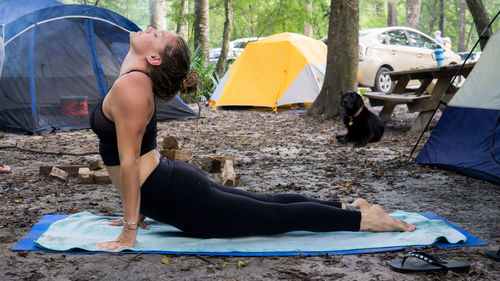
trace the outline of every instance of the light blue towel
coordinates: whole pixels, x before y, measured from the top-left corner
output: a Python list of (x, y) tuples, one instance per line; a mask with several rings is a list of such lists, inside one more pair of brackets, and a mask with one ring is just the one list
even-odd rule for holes
[[(151, 220), (147, 220), (150, 230), (139, 229), (136, 245), (129, 250), (138, 251), (149, 251), (213, 253), (242, 252), (246, 253), (299, 252), (325, 252), (347, 250), (432, 244), (438, 240), (444, 238), (450, 243), (466, 243), (466, 238), (463, 234), (449, 226), (441, 220), (430, 220), (419, 214), (399, 211), (389, 214), (394, 217), (416, 225), (417, 229), (413, 232), (387, 232), (383, 233), (363, 232), (323, 232), (319, 233), (303, 231), (296, 231), (278, 235), (245, 237), (239, 238), (217, 238), (205, 239), (186, 237), (175, 227)], [(114, 240), (120, 233), (121, 227), (108, 226), (108, 221), (117, 217), (109, 217), (97, 216), (87, 212), (82, 212), (67, 217), (52, 224), (45, 233), (34, 242), (38, 247), (58, 251), (66, 251), (74, 249), (80, 249), (97, 252), (96, 243)]]

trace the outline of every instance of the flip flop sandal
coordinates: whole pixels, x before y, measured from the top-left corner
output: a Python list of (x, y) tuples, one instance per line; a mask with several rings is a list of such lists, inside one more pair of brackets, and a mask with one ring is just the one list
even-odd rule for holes
[[(455, 261), (446, 261), (438, 257), (431, 255), (419, 250), (415, 250), (407, 253), (401, 262), (389, 262), (389, 266), (394, 270), (400, 272), (406, 273), (411, 272), (425, 272), (446, 270), (459, 271), (468, 271), (471, 265), (467, 262)], [(410, 257), (419, 259), (421, 261), (406, 261)]]
[(500, 261), (500, 249), (499, 247), (498, 251), (494, 250), (485, 251), (486, 256), (496, 261)]

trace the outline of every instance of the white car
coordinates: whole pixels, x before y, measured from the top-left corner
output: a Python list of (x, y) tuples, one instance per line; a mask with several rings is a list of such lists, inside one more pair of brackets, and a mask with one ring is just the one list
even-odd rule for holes
[[(234, 40), (229, 42), (229, 48), (227, 58), (228, 61), (233, 61), (241, 54), (248, 43), (259, 40), (264, 38), (254, 37), (249, 37), (247, 38), (242, 38)], [(215, 48), (211, 48), (209, 53), (210, 63), (216, 63), (219, 58), (221, 50), (221, 47), (217, 47)]]
[(469, 58), (468, 59), (467, 57), (469, 54), (469, 52), (460, 52), (456, 53), (462, 58), (462, 62), (463, 61), (467, 58), (467, 62), (467, 63), (476, 62), (478, 61), (482, 53), (483, 52), (477, 51), (479, 52), (472, 52)]
[[(433, 54), (436, 49), (444, 49), (444, 65), (459, 64), (462, 62), (462, 58), (452, 51), (446, 50), (443, 46), (427, 35), (415, 29), (406, 27), (387, 27), (385, 28), (362, 29), (359, 33), (359, 62), (358, 81), (361, 86), (371, 87), (373, 91), (382, 92), (391, 92), (394, 86), (394, 82), (385, 73), (391, 71), (400, 71), (415, 68), (436, 67), (437, 65)], [(408, 86), (419, 86), (419, 81), (412, 81)]]

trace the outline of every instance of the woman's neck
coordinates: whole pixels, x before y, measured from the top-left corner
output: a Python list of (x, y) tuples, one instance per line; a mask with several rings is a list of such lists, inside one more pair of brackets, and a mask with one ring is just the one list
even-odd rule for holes
[(149, 73), (149, 67), (146, 60), (138, 57), (129, 52), (125, 58), (120, 69), (120, 75), (129, 72), (133, 70), (138, 70), (142, 71), (146, 73)]

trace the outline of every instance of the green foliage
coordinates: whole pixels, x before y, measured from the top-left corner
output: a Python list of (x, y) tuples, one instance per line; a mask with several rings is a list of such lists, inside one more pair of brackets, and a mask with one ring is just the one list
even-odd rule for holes
[(359, 1), (359, 24), (360, 28), (371, 28), (387, 26), (387, 0), (375, 0), (373, 1)]
[(191, 70), (199, 73), (200, 79), (200, 83), (199, 90), (195, 93), (185, 94), (181, 94), (181, 98), (184, 102), (188, 103), (201, 102), (207, 102), (211, 95), (215, 90), (220, 80), (216, 72), (216, 64), (210, 64), (206, 69), (203, 65), (203, 61), (201, 49), (200, 47), (192, 52), (191, 59)]
[[(132, 21), (136, 24), (143, 29), (149, 25), (149, 0), (100, 0), (97, 2), (99, 7), (103, 7), (118, 13), (124, 16)], [(80, 4), (95, 5), (96, 0), (57, 0), (66, 4)]]
[[(329, 9), (331, 0), (308, 0), (312, 5), (312, 11), (308, 11), (303, 0), (232, 0), (234, 20), (231, 40), (246, 37), (262, 37), (281, 32), (287, 32), (304, 33), (304, 20), (313, 25), (314, 38), (319, 39), (324, 38), (328, 32)], [(114, 11), (130, 19), (144, 30), (149, 24), (149, 0), (99, 0), (98, 5)], [(387, 0), (372, 0), (370, 1), (359, 1), (359, 8), (360, 28), (387, 27)], [(214, 73), (215, 65), (210, 65), (205, 69), (201, 63), (201, 50), (194, 50), (192, 68), (200, 73), (202, 85), (198, 94), (182, 97), (188, 102), (207, 99), (215, 89), (220, 78)], [(225, 19), (224, 0), (210, 0), (210, 43), (213, 48), (221, 45), (223, 29)], [(458, 41), (458, 15), (460, 0), (444, 0), (444, 25), (443, 36), (451, 37), (453, 44), (453, 49), (457, 51)], [(439, 29), (440, 0), (437, 3), (434, 27), (430, 30), (431, 13), (434, 0), (423, 0), (421, 8), (419, 29), (425, 33), (431, 35), (432, 31)], [(167, 7), (167, 29), (175, 31), (176, 24), (179, 20), (178, 12), (180, 0), (165, 0)], [(470, 49), (479, 36), (474, 26), (470, 32), (473, 19), (468, 10), (466, 16), (466, 36), (471, 33), (471, 39), (466, 49)], [(189, 24), (189, 35), (187, 41), (193, 43), (192, 26), (194, 15), (194, 0), (189, 0), (189, 13), (183, 16), (183, 20)], [(398, 25), (404, 26), (406, 15), (406, 0), (397, 0), (397, 15)], [(500, 9), (500, 0), (483, 0), (484, 5), (491, 19)], [(95, 4), (97, 0), (58, 0), (67, 4)], [(500, 29), (500, 18), (493, 25), (494, 32)]]

